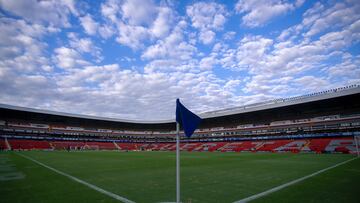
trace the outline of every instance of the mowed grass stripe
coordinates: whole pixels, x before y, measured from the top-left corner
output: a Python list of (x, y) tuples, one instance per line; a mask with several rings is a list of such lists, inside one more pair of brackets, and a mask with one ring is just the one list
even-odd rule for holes
[(175, 197), (175, 156), (168, 156), (174, 153), (162, 152), (158, 153), (146, 152), (122, 152), (100, 151), (88, 151), (68, 152), (64, 151), (42, 152), (31, 151), (33, 152), (26, 152), (26, 155), (74, 176), (105, 189), (121, 195), (135, 202), (149, 202), (172, 201)]
[(255, 200), (262, 197), (270, 194), (283, 189), (290, 186), (305, 180), (312, 177), (329, 170), (339, 166), (345, 164), (358, 158), (359, 157), (355, 157), (355, 158), (350, 159), (334, 165), (318, 171), (309, 175), (305, 176), (295, 180), (289, 182), (276, 187), (270, 189), (266, 191), (251, 196), (234, 202), (235, 203), (245, 203), (250, 201)]
[[(46, 168), (20, 156), (17, 155), (13, 152), (0, 152), (0, 176), (2, 177), (7, 176), (9, 170), (5, 170), (7, 165), (12, 165), (12, 170), (25, 175), (20, 179), (12, 179), (5, 180), (0, 178), (0, 203), (6, 203), (53, 203), (76, 202), (78, 203), (83, 202), (115, 203), (119, 201), (101, 193), (97, 192), (90, 188), (75, 182)], [(20, 152), (29, 156), (31, 152)]]
[(266, 196), (251, 201), (251, 203), (285, 202), (300, 203), (316, 203), (320, 202), (333, 203), (359, 203), (360, 201), (359, 189), (360, 177), (360, 158), (359, 158), (352, 161), (317, 175), (304, 181), (298, 183)]
[(84, 185), (99, 192), (104, 194), (117, 200), (121, 201), (125, 203), (135, 203), (135, 202), (123, 197), (116, 194), (110, 192), (94, 185), (75, 177), (63, 172), (51, 167), (44, 164), (34, 159), (22, 154), (16, 153), (16, 154), (34, 162), (48, 169), (66, 177), (74, 181)]
[[(286, 153), (282, 154), (264, 153), (208, 153), (204, 152), (196, 153), (183, 152), (181, 158), (182, 202), (202, 203), (223, 202), (232, 202), (270, 189), (347, 160), (354, 156), (338, 154), (298, 154)], [(38, 161), (104, 189), (123, 196), (136, 202), (148, 203), (161, 202), (173, 202), (175, 198), (175, 152), (121, 152), (99, 151), (67, 152), (61, 151), (45, 152), (33, 151), (22, 153)], [(60, 176), (39, 165), (12, 153), (12, 159), (18, 164), (25, 166), (31, 164), (36, 166), (35, 175), (39, 176), (43, 174), (52, 177), (44, 178), (38, 177), (36, 181), (58, 181), (62, 180), (61, 184), (67, 184), (72, 187), (68, 182), (76, 184), (64, 176)], [(333, 182), (341, 183), (344, 177), (348, 180), (348, 184), (355, 185), (356, 173), (345, 173), (344, 166), (354, 171), (360, 162), (355, 161), (329, 171), (337, 171), (342, 172), (333, 176), (338, 178)], [(271, 202), (280, 202), (284, 196), (283, 192), (296, 186), (307, 183), (303, 192), (314, 184), (315, 179), (330, 172), (326, 172), (293, 186), (256, 200), (271, 198)], [(83, 190), (82, 196), (86, 195), (85, 190), (93, 196), (104, 196), (109, 201), (118, 201), (95, 191), (87, 187), (76, 187)], [(312, 199), (319, 200), (308, 190), (308, 196), (297, 196), (298, 202), (306, 202)], [(59, 197), (64, 203), (78, 199), (75, 191), (69, 193), (74, 196)], [(335, 191), (340, 191), (337, 187), (323, 192), (331, 197)], [(349, 202), (356, 202), (354, 195), (343, 191), (338, 194), (346, 194), (351, 197)], [(6, 194), (7, 196), (16, 197), (16, 187), (12, 186), (13, 192)], [(85, 197), (82, 202), (102, 202)], [(279, 198), (272, 198), (275, 194), (277, 197), (279, 193), (283, 195)], [(64, 189), (59, 188), (58, 194), (62, 194)], [(39, 202), (32, 198), (27, 202)], [(32, 175), (31, 170), (27, 170), (27, 175)], [(48, 187), (45, 183), (45, 188), (54, 186), (51, 182)], [(34, 194), (44, 194), (46, 192), (40, 193), (34, 190)], [(22, 187), (13, 180), (15, 186)], [(50, 190), (54, 195), (56, 191)]]

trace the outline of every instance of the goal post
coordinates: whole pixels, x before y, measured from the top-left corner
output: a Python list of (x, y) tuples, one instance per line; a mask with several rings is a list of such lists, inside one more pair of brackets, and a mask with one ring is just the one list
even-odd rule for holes
[(93, 150), (97, 151), (101, 148), (97, 145), (84, 145), (83, 148), (83, 150)]

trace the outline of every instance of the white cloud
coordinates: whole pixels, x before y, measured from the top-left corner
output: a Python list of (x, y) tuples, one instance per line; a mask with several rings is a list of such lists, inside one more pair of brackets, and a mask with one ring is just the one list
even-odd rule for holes
[(245, 88), (243, 88), (243, 91), (247, 93), (257, 94), (261, 93), (262, 94), (268, 94), (268, 93), (271, 89), (271, 85), (267, 84), (270, 79), (271, 78), (267, 75), (259, 75), (252, 76), (251, 81), (250, 81), (246, 83)]
[(99, 33), (102, 38), (107, 39), (114, 35), (116, 31), (115, 32), (115, 28), (113, 28), (113, 26), (107, 24), (103, 24), (105, 25), (100, 26), (98, 30)]
[(231, 31), (227, 32), (223, 35), (224, 40), (225, 39), (226, 40), (231, 40), (235, 37), (236, 33), (237, 32)]
[(243, 24), (249, 27), (258, 27), (262, 26), (268, 22), (275, 17), (286, 13), (292, 10), (297, 6), (301, 6), (302, 5), (301, 1), (296, 2), (296, 5), (293, 4), (286, 1), (270, 0), (239, 0), (235, 7), (236, 12), (244, 15), (242, 19)]
[(144, 47), (143, 41), (147, 39), (150, 35), (149, 34), (148, 29), (145, 28), (141, 26), (137, 26), (129, 25), (120, 22), (116, 25), (118, 25), (119, 35), (120, 36), (116, 37), (116, 41), (131, 48), (135, 50)]
[(321, 62), (325, 61), (331, 57), (331, 53), (347, 47), (358, 40), (357, 30), (358, 28), (358, 20), (352, 24), (346, 27), (341, 31), (327, 33), (321, 36), (319, 40), (311, 41), (303, 41), (296, 43), (290, 41), (284, 42), (280, 42), (271, 46), (272, 44), (271, 40), (257, 37), (246, 37), (241, 41), (237, 57), (239, 61), (239, 65), (242, 67), (249, 67), (250, 73), (261, 74), (265, 73), (274, 75), (281, 74), (295, 74), (318, 67)]
[(296, 0), (295, 5), (297, 7), (299, 7), (303, 5), (303, 3), (307, 0)]
[(226, 21), (226, 16), (229, 15), (226, 10), (224, 5), (218, 4), (213, 2), (209, 3), (203, 2), (199, 2), (187, 7), (186, 12), (190, 18), (192, 23), (192, 26), (200, 31), (199, 36), (200, 41), (205, 44), (209, 44), (213, 42), (216, 35), (214, 31), (223, 29), (224, 25)]
[(360, 56), (355, 57), (348, 53), (344, 53), (342, 56), (342, 63), (337, 64), (326, 69), (326, 71), (328, 74), (330, 79), (337, 82), (346, 81), (350, 81), (355, 82), (356, 79), (358, 84), (360, 81), (360, 76), (359, 78), (360, 72)]
[(320, 33), (329, 30), (327, 29), (333, 30), (350, 24), (356, 20), (360, 18), (360, 15), (358, 11), (360, 8), (360, 4), (356, 4), (350, 6), (345, 3), (338, 3), (328, 9), (324, 9), (323, 5), (319, 3), (315, 5), (315, 7), (304, 15), (303, 26), (310, 27), (310, 28), (305, 34), (306, 37), (310, 37)]
[[(117, 64), (100, 65), (95, 66), (83, 58), (83, 54), (92, 53), (96, 47), (90, 38), (83, 38), (73, 33), (68, 34), (68, 43), (53, 50), (51, 61), (48, 61), (44, 52), (46, 45), (41, 42), (42, 37), (52, 32), (44, 26), (32, 25), (28, 24), (21, 20), (6, 20), (2, 18), (2, 24), (3, 38), (0, 39), (1, 43), (5, 44), (10, 48), (3, 50), (6, 60), (0, 60), (0, 94), (7, 97), (1, 97), (0, 102), (17, 105), (41, 108), (73, 113), (80, 113), (101, 116), (108, 116), (132, 119), (169, 119), (169, 113), (174, 107), (174, 102), (177, 97), (181, 98), (183, 102), (198, 112), (204, 111), (220, 105), (225, 106), (233, 98), (234, 85), (232, 81), (227, 84), (227, 80), (220, 80), (210, 71), (199, 71), (198, 61), (191, 59), (197, 48), (187, 42), (185, 33), (186, 23), (182, 20), (164, 39), (157, 42), (158, 50), (154, 47), (154, 52), (161, 55), (152, 55), (149, 47), (149, 55), (144, 55), (145, 59), (156, 60), (149, 62), (143, 73), (135, 70), (123, 69)], [(27, 69), (31, 63), (35, 69), (26, 71), (18, 69), (19, 64), (23, 64)], [(53, 65), (62, 69), (55, 74), (48, 74), (41, 71), (53, 71)], [(8, 61), (13, 55), (20, 59)], [(207, 63), (204, 58), (203, 65), (210, 64), (210, 59)], [(197, 101), (196, 105), (188, 101)], [(156, 116), (152, 113), (156, 111)]]
[(199, 64), (200, 69), (205, 70), (211, 70), (213, 67), (217, 62), (217, 60), (213, 57), (206, 57), (202, 59), (201, 60)]
[(249, 67), (251, 72), (254, 72), (258, 69), (262, 69), (265, 63), (261, 60), (267, 60), (267, 52), (272, 47), (269, 47), (273, 44), (273, 40), (261, 37), (262, 36), (245, 36), (240, 42), (236, 57), (238, 61), (238, 64), (240, 68), (245, 68)]
[(89, 62), (86, 61), (82, 59), (81, 55), (75, 50), (70, 48), (64, 47), (59, 47), (54, 50), (54, 54), (56, 54), (53, 57), (54, 64), (55, 62), (57, 66), (64, 69), (79, 68), (83, 67), (85, 65), (89, 65)]
[(211, 31), (212, 30), (206, 30), (208, 31), (200, 32), (199, 39), (203, 44), (209, 44), (213, 42), (215, 38), (215, 34), (216, 36), (215, 32)]
[(100, 62), (103, 58), (103, 56), (101, 54), (101, 49), (98, 47), (94, 45), (93, 41), (89, 38), (80, 38), (74, 33), (69, 33), (68, 35), (69, 41), (69, 45), (81, 53), (90, 53), (94, 58), (95, 56), (95, 61)]
[[(53, 85), (52, 81), (45, 77), (44, 76), (35, 74), (31, 75), (22, 75), (16, 74), (9, 69), (5, 74), (4, 69), (0, 69), (0, 84), (2, 88), (0, 88), (0, 95), (9, 95), (6, 97), (1, 97), (0, 102), (3, 103), (7, 103), (19, 105), (35, 107), (42, 103), (46, 103), (49, 101), (48, 98), (52, 91)], [(39, 102), (39, 98), (43, 98), (41, 102)]]
[(15, 1), (9, 0), (1, 0), (0, 3), (1, 8), (8, 11), (29, 21), (37, 23), (48, 23), (48, 25), (70, 27), (69, 16), (71, 14), (78, 15), (78, 11), (75, 8), (75, 2), (71, 0), (61, 1), (54, 0), (48, 1), (26, 0), (19, 0)]
[(218, 4), (213, 2), (209, 3), (201, 2), (199, 2), (187, 7), (186, 10), (187, 15), (189, 16), (192, 22), (192, 26), (198, 29), (205, 29), (205, 30), (209, 29), (213, 29), (217, 30), (222, 29), (226, 20), (226, 17), (228, 14), (226, 10), (224, 5)]
[(354, 22), (360, 19), (360, 14), (356, 11), (360, 9), (360, 4), (356, 2), (352, 3), (346, 1), (327, 6), (320, 2), (316, 2), (313, 7), (304, 12), (302, 22), (287, 29), (281, 32), (283, 33), (277, 39), (281, 41), (290, 40), (300, 40), (308, 42), (318, 38), (325, 34), (333, 31), (337, 31), (342, 28), (348, 26)]
[(171, 27), (175, 18), (172, 10), (168, 7), (162, 7), (158, 8), (159, 12), (157, 17), (153, 23), (152, 22), (151, 31), (152, 35), (158, 38), (162, 38), (168, 35), (172, 27)]
[(49, 66), (49, 63), (47, 57), (43, 56), (45, 49), (47, 45), (40, 39), (44, 36), (54, 31), (52, 28), (46, 27), (39, 24), (30, 24), (22, 20), (18, 20), (2, 17), (0, 20), (0, 48), (0, 68), (11, 68), (17, 71), (26, 73), (42, 71), (42, 68)]
[(101, 4), (101, 12), (102, 16), (106, 17), (107, 18), (113, 22), (116, 22), (119, 14), (120, 7), (120, 2), (115, 0), (109, 0)]
[(158, 59), (163, 58), (170, 59), (189, 60), (192, 56), (196, 50), (196, 47), (193, 46), (186, 42), (184, 38), (184, 28), (186, 27), (186, 23), (182, 20), (174, 29), (172, 33), (167, 37), (163, 40), (159, 40), (156, 44), (149, 46), (142, 55), (142, 58), (147, 59)]
[[(196, 112), (202, 112), (219, 105), (225, 105), (233, 95), (232, 91), (238, 82), (236, 81), (223, 81), (219, 80), (210, 72), (188, 73), (190, 72), (171, 72), (167, 73), (155, 72), (142, 74), (136, 71), (121, 69), (116, 63), (103, 66), (85, 66), (81, 69), (70, 69), (69, 73), (57, 79), (57, 89), (59, 90), (56, 102), (54, 105), (59, 111), (78, 112), (97, 115), (123, 117), (130, 119), (137, 119), (139, 118), (147, 120), (168, 119), (168, 112), (174, 108), (176, 98), (181, 98), (184, 103), (188, 104)], [(194, 103), (189, 103), (189, 101), (198, 101)], [(127, 109), (122, 107), (127, 105)]]
[(311, 76), (304, 76), (294, 80), (295, 85), (300, 89), (302, 89), (302, 91), (311, 92), (317, 92), (323, 90), (329, 89), (330, 82), (325, 79), (319, 77)]
[[(104, 23), (99, 22), (98, 19), (94, 20), (93, 16), (89, 14), (87, 14), (81, 17), (79, 17), (79, 20), (83, 28), (88, 35), (96, 36), (98, 33), (102, 38), (107, 39), (114, 35), (116, 32), (115, 25), (110, 21), (116, 22), (117, 22), (117, 19), (116, 14), (117, 10), (115, 9), (119, 9), (115, 1), (109, 1), (109, 2), (101, 4), (101, 14), (106, 18), (111, 19), (109, 20), (111, 21), (105, 19)], [(111, 7), (114, 6), (116, 7)]]
[(84, 16), (79, 18), (82, 26), (87, 34), (91, 35), (95, 35), (97, 32), (99, 26), (97, 22), (95, 22), (91, 16), (91, 15), (88, 14)]
[(224, 86), (224, 89), (231, 91), (236, 91), (237, 89), (237, 88), (241, 82), (241, 80), (235, 79), (231, 79), (227, 81)]
[(117, 28), (118, 36), (116, 37), (116, 41), (121, 44), (129, 47), (135, 50), (137, 50), (145, 47), (145, 43), (157, 39), (162, 39), (170, 33), (174, 22), (175, 16), (173, 10), (165, 4), (157, 5), (152, 1), (134, 0), (136, 1), (124, 1), (120, 2), (113, 0), (109, 0), (101, 5), (101, 12), (103, 16), (110, 20), (111, 23)]
[(91, 52), (93, 48), (92, 40), (91, 42), (90, 38), (85, 38), (79, 39), (75, 33), (69, 33), (68, 36), (69, 40), (70, 38), (70, 43), (71, 47), (75, 48), (79, 51), (84, 52)]
[[(327, 7), (317, 2), (312, 9), (311, 7), (305, 14), (302, 22), (285, 30), (278, 36), (277, 40), (273, 40), (262, 36), (255, 36), (247, 35), (241, 40), (236, 49), (223, 47), (217, 48), (217, 58), (224, 68), (228, 68), (234, 70), (244, 71), (250, 74), (243, 91), (249, 94), (278, 95), (284, 95), (288, 96), (296, 94), (305, 94), (309, 92), (316, 91), (316, 87), (324, 89), (343, 85), (345, 80), (347, 85), (358, 81), (358, 60), (356, 55), (347, 54), (348, 58), (340, 58), (343, 54), (343, 50), (356, 45), (360, 40), (360, 18), (354, 13), (356, 6), (333, 4), (332, 6)], [(314, 38), (308, 38), (306, 34), (309, 30), (313, 30), (313, 24), (320, 19), (324, 19), (328, 27), (318, 32), (318, 36)], [(323, 16), (339, 16), (335, 22), (329, 18)], [(340, 7), (344, 13), (342, 17), (337, 15)], [(347, 13), (353, 13), (354, 15), (345, 17)], [(331, 28), (332, 23), (338, 29)]]
[(154, 19), (156, 12), (156, 7), (152, 1), (146, 0), (127, 0), (121, 5), (121, 9), (122, 19), (125, 21), (129, 22), (130, 25), (147, 25), (151, 23)]
[(0, 95), (1, 100), (0, 102), (12, 104), (33, 104), (28, 106), (34, 107), (38, 100), (34, 98), (39, 98), (42, 91), (43, 102), (47, 102), (47, 90), (51, 91), (52, 83), (45, 75), (50, 74), (54, 70), (51, 63), (46, 55), (47, 44), (41, 39), (57, 30), (56, 29), (38, 24), (32, 24), (21, 19), (14, 19), (3, 17), (0, 20), (0, 74)]

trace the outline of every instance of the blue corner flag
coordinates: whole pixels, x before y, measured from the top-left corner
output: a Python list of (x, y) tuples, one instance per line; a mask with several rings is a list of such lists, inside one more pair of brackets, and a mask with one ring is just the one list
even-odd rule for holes
[(181, 104), (179, 99), (177, 99), (176, 102), (176, 122), (180, 124), (183, 128), (186, 136), (188, 137), (192, 137), (191, 136), (200, 123), (201, 122), (201, 118), (189, 110), (183, 105)]

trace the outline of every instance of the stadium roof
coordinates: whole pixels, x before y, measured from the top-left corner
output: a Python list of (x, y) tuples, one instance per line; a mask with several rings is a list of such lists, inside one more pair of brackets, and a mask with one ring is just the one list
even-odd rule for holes
[[(258, 103), (215, 111), (208, 112), (199, 114), (200, 117), (204, 119), (206, 127), (211, 122), (217, 120), (217, 124), (222, 119), (227, 121), (231, 119), (245, 119), (238, 115), (246, 115), (252, 112), (260, 112), (269, 111), (273, 109), (278, 109), (296, 106), (303, 104), (313, 103), (318, 101), (329, 100), (336, 98), (345, 97), (351, 95), (360, 95), (360, 85), (353, 85), (351, 86), (343, 87), (301, 96), (283, 99), (279, 99)], [(32, 114), (25, 117), (35, 118), (35, 117), (43, 121), (55, 122), (60, 121), (56, 118), (61, 118), (60, 120), (71, 120), (71, 123), (85, 123), (89, 124), (92, 122), (107, 124), (104, 126), (118, 126), (127, 127), (135, 129), (149, 128), (150, 129), (171, 129), (175, 127), (174, 119), (157, 121), (144, 121), (121, 119), (100, 117), (96, 116), (84, 115), (60, 112), (15, 106), (4, 104), (0, 104), (0, 108), (1, 112), (7, 111), (7, 114), (18, 114), (17, 117), (25, 116), (25, 114)]]
[(325, 91), (318, 92), (305, 95), (288, 98), (282, 99), (283, 98), (257, 103), (236, 107), (224, 109), (208, 112), (201, 114), (201, 118), (208, 118), (215, 117), (224, 116), (243, 113), (248, 112), (261, 110), (280, 107), (297, 104), (316, 101), (333, 98), (360, 93), (360, 85), (352, 85), (350, 86), (342, 87), (329, 90)]

